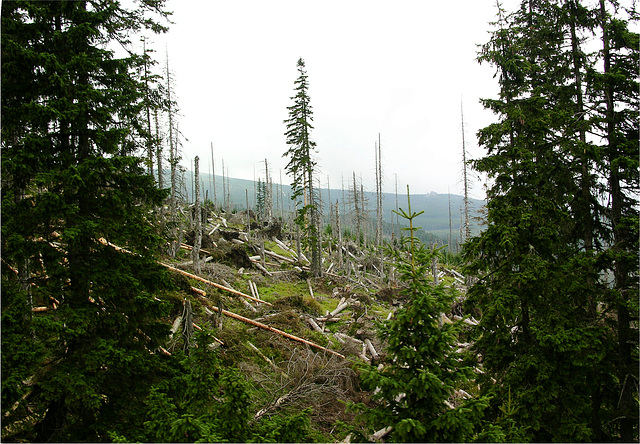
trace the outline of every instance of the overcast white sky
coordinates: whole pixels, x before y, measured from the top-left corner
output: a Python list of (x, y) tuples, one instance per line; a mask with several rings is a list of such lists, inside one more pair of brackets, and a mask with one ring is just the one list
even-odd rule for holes
[[(486, 42), (496, 13), (495, 0), (426, 1), (422, 0), (375, 1), (337, 0), (270, 0), (202, 1), (168, 0), (166, 8), (174, 13), (168, 35), (154, 38), (158, 58), (164, 65), (164, 46), (168, 49), (180, 111), (179, 130), (188, 140), (182, 149), (185, 167), (199, 154), (202, 171), (210, 162), (210, 146), (213, 142), (217, 175), (223, 158), (231, 177), (250, 179), (263, 176), (264, 158), (269, 159), (274, 182), (278, 182), (281, 169), (284, 183), (291, 182), (285, 175), (285, 124), (297, 74), (296, 63), (301, 56), (306, 62), (315, 127), (311, 137), (317, 144), (317, 159), (323, 188), (329, 175), (332, 189), (351, 179), (353, 170), (362, 178), (366, 189), (375, 190), (374, 144), (381, 133), (385, 192), (394, 192), (396, 173), (401, 193), (409, 183), (412, 193), (462, 193), (462, 172), (461, 100), (464, 104), (466, 147), (472, 158), (482, 156), (474, 133), (494, 120), (493, 114), (481, 107), (478, 99), (496, 97), (498, 87), (493, 68), (476, 63), (477, 45)], [(472, 197), (484, 198), (481, 181), (474, 182)], [(508, 10), (517, 6), (518, 0), (502, 0)]]

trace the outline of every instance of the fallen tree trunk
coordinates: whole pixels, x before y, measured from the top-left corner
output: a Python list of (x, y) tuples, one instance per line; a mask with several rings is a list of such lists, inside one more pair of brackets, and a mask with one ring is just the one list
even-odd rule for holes
[[(265, 330), (269, 331), (315, 348), (333, 354), (342, 358), (347, 359), (344, 355), (322, 346), (307, 340), (285, 332), (267, 325), (222, 309), (222, 310), (212, 305), (210, 308), (216, 312), (220, 312), (224, 315)], [(207, 307), (204, 308), (208, 315), (213, 315), (213, 312)]]
[(267, 305), (272, 306), (272, 304), (270, 303), (253, 297), (236, 290), (232, 289), (216, 283), (187, 272), (176, 268), (164, 263), (159, 264), (173, 271), (181, 274), (188, 277), (199, 281), (214, 287), (230, 293), (235, 294), (254, 301)]
[(265, 249), (264, 253), (270, 256), (275, 258), (289, 263), (294, 264), (296, 263), (296, 260), (283, 256), (271, 251)]
[(321, 333), (323, 333), (323, 330), (317, 323), (313, 318), (309, 317), (310, 318), (307, 318), (308, 323), (310, 324), (313, 329)]
[(372, 343), (369, 339), (365, 339), (365, 341), (364, 341), (367, 348), (373, 359), (377, 360), (379, 359), (379, 355), (375, 349)]

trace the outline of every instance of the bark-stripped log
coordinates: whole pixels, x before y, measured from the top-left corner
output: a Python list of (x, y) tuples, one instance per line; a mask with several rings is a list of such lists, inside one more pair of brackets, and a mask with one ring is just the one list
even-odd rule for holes
[(272, 306), (272, 304), (268, 302), (260, 300), (236, 290), (232, 289), (208, 280), (182, 270), (176, 268), (164, 263), (159, 264), (173, 271), (184, 275), (188, 277), (199, 281), (230, 293), (235, 294), (254, 301), (262, 303), (266, 305)]
[[(300, 342), (320, 350), (322, 350), (340, 357), (346, 359), (344, 355), (322, 346), (307, 340), (285, 332), (267, 325), (222, 309), (221, 311), (218, 307), (212, 306), (210, 308), (216, 312), (220, 312), (224, 315), (265, 330), (270, 331), (298, 342)], [(205, 311), (210, 315), (214, 314), (205, 306)]]

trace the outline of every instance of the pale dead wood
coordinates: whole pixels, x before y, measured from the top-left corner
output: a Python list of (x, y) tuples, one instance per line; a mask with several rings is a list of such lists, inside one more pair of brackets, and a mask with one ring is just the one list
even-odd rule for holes
[(173, 336), (179, 329), (180, 325), (182, 321), (182, 316), (178, 316), (174, 321), (170, 330), (169, 338), (173, 338)]
[(258, 269), (264, 273), (269, 276), (273, 276), (273, 274), (268, 270), (258, 261), (251, 261)]
[(278, 254), (269, 250), (265, 249), (264, 253), (272, 257), (289, 263), (294, 264), (296, 263), (296, 260)]
[(158, 263), (161, 265), (173, 271), (181, 274), (190, 278), (197, 280), (206, 284), (230, 293), (235, 294), (254, 301), (262, 303), (266, 305), (272, 306), (272, 304), (268, 302), (260, 300), (248, 295), (238, 291), (208, 280), (198, 276), (179, 269), (163, 263)]
[(447, 273), (455, 277), (457, 277), (461, 279), (464, 279), (464, 276), (460, 273), (455, 270), (442, 267), (442, 270)]
[(333, 317), (328, 313), (326, 315), (315, 319), (317, 320), (315, 321), (324, 323), (329, 322), (338, 322), (342, 320), (343, 319), (341, 316), (337, 316)]
[(257, 293), (257, 288), (255, 288), (255, 285), (252, 280), (249, 280), (248, 283), (250, 291), (253, 297), (259, 299), (259, 297)]
[(334, 337), (340, 341), (341, 342), (351, 341), (356, 343), (361, 344), (364, 342), (356, 338), (354, 338), (346, 334), (337, 332), (338, 333), (334, 333)]
[(342, 299), (338, 306), (333, 311), (329, 313), (329, 316), (326, 316), (332, 318), (342, 311), (350, 305), (350, 300), (343, 300), (346, 298), (342, 298)]
[(372, 343), (369, 339), (365, 339), (365, 341), (364, 342), (367, 348), (373, 359), (377, 360), (378, 358), (379, 360), (379, 355), (375, 349)]
[(273, 361), (269, 358), (260, 350), (253, 344), (249, 341), (247, 341), (247, 343), (250, 347), (252, 349), (264, 360), (269, 364), (269, 365), (275, 372), (280, 373), (286, 378), (288, 375), (278, 368)]
[(370, 437), (371, 441), (375, 442), (379, 442), (381, 440), (390, 433), (393, 429), (391, 426), (389, 426), (379, 430), (372, 435)]
[[(263, 266), (267, 266), (280, 267), (281, 264), (280, 263), (268, 262), (261, 260), (255, 260), (251, 258), (250, 259), (252, 263), (258, 263)], [(276, 273), (281, 272), (283, 271), (271, 271), (271, 273)], [(255, 257), (259, 257), (261, 256), (257, 256)]]
[[(257, 312), (256, 308), (248, 302), (248, 301), (244, 299), (240, 299), (246, 308), (254, 312)], [(194, 287), (191, 287), (191, 290), (197, 293), (206, 300), (209, 301), (206, 297), (206, 292), (205, 292)]]
[(310, 279), (307, 279), (307, 283), (309, 291), (311, 298), (315, 300), (315, 299)]
[(295, 251), (293, 250), (283, 242), (276, 238), (274, 238), (274, 240), (279, 247), (284, 250), (293, 254), (295, 254)]
[(313, 329), (321, 333), (323, 333), (323, 330), (317, 323), (313, 318), (309, 317), (307, 318), (307, 322), (311, 325)]
[[(224, 315), (254, 326), (277, 334), (298, 342), (308, 345), (317, 349), (322, 350), (340, 357), (346, 359), (344, 355), (322, 346), (307, 340), (285, 332), (270, 326), (236, 314), (223, 309), (221, 311), (219, 308), (212, 305), (210, 308), (216, 312), (220, 312)], [(214, 314), (205, 306), (205, 311), (210, 315)]]
[(217, 224), (208, 234), (210, 237), (218, 228), (219, 230), (220, 225), (221, 224)]

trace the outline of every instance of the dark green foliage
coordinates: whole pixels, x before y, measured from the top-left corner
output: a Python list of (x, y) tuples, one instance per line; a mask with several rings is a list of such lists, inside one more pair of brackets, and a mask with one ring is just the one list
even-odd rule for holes
[(285, 120), (287, 130), (285, 134), (287, 143), (291, 147), (282, 155), (290, 158), (285, 170), (291, 175), (293, 180), (291, 184), (292, 192), (291, 199), (296, 202), (297, 214), (295, 221), (301, 228), (304, 234), (303, 242), (310, 246), (312, 254), (311, 263), (311, 271), (314, 276), (321, 276), (321, 249), (319, 243), (319, 217), (320, 209), (318, 193), (315, 189), (314, 176), (316, 161), (311, 157), (316, 145), (309, 136), (312, 129), (313, 114), (308, 93), (308, 83), (304, 60), (299, 59), (297, 64), (299, 75), (295, 82), (296, 95), (292, 99), (295, 103), (288, 108), (289, 112), (289, 119)]
[[(117, 60), (104, 44), (115, 39), (126, 46), (129, 32), (145, 28), (163, 30), (146, 12), (161, 13), (162, 2), (146, 1), (136, 10), (126, 10), (111, 2), (2, 2), (2, 247), (3, 269), (2, 306), (12, 308), (2, 313), (3, 349), (15, 351), (14, 357), (3, 356), (3, 437), (43, 441), (105, 440), (112, 423), (128, 423), (130, 416), (138, 414), (149, 386), (144, 384), (163, 374), (163, 364), (154, 353), (169, 329), (158, 320), (167, 310), (155, 296), (170, 286), (163, 270), (156, 264), (155, 256), (161, 241), (152, 224), (152, 209), (160, 205), (165, 195), (145, 173), (135, 151), (144, 144), (139, 117), (142, 106), (142, 84), (136, 74), (142, 59), (135, 55)], [(108, 243), (127, 248), (126, 254)]]
[(213, 350), (207, 345), (214, 342), (208, 332), (196, 334), (197, 347), (190, 349), (189, 355), (178, 353), (168, 359), (171, 363), (171, 375), (154, 385), (145, 400), (146, 411), (136, 417), (137, 423), (122, 427), (118, 425), (111, 431), (111, 435), (120, 439), (148, 442), (310, 442), (316, 436), (310, 427), (309, 410), (287, 415), (280, 415), (262, 419), (258, 422), (250, 422), (250, 386), (242, 375), (234, 368), (224, 365)]
[[(386, 349), (387, 358), (382, 369), (371, 366), (361, 366), (361, 380), (364, 388), (373, 392), (372, 398), (373, 406), (366, 407), (361, 404), (354, 407), (361, 412), (360, 420), (364, 423), (366, 432), (370, 433), (386, 427), (392, 428), (386, 439), (396, 442), (461, 442), (477, 438), (482, 428), (483, 411), (489, 401), (486, 397), (454, 400), (454, 392), (473, 379), (472, 367), (463, 363), (454, 347), (461, 328), (459, 323), (441, 323), (441, 313), (448, 312), (456, 296), (455, 292), (441, 285), (433, 286), (428, 277), (433, 255), (439, 253), (439, 249), (427, 249), (414, 235), (413, 219), (419, 214), (412, 213), (409, 205), (409, 213), (402, 212), (402, 216), (408, 219), (410, 224), (408, 237), (403, 238), (403, 249), (389, 252), (394, 255), (400, 279), (403, 284), (401, 295), (409, 300), (406, 306), (397, 311), (394, 319), (380, 326), (380, 336), (388, 342)], [(490, 432), (482, 435), (482, 439), (501, 439), (500, 431), (490, 427)]]
[[(581, 36), (590, 35), (598, 24), (597, 11), (588, 9), (576, 1), (523, 1), (519, 10), (508, 16), (501, 13), (490, 42), (484, 45), (479, 60), (497, 67), (501, 89), (499, 98), (483, 102), (498, 115), (499, 121), (479, 131), (479, 140), (489, 154), (473, 163), (477, 170), (487, 173), (494, 181), (488, 193), (487, 229), (465, 245), (466, 272), (480, 278), (470, 290), (467, 308), (482, 314), (475, 338), (475, 350), (482, 355), (486, 372), (481, 392), (494, 395), (489, 411), (497, 423), (509, 426), (509, 439), (543, 441), (605, 440), (630, 439), (629, 431), (617, 432), (617, 423), (632, 415), (637, 425), (637, 402), (628, 398), (626, 414), (621, 412), (619, 400), (627, 393), (621, 376), (630, 372), (619, 368), (622, 359), (629, 364), (636, 359), (620, 351), (621, 315), (614, 319), (610, 314), (617, 309), (611, 293), (622, 295), (617, 288), (612, 293), (610, 275), (617, 267), (608, 261), (615, 248), (611, 249), (616, 198), (625, 201), (631, 214), (637, 212), (637, 179), (627, 174), (624, 181), (630, 187), (615, 197), (615, 187), (605, 190), (597, 177), (608, 177), (615, 162), (605, 156), (612, 148), (599, 146), (585, 135), (602, 131), (602, 91), (592, 79), (601, 68), (595, 64), (600, 54), (586, 55), (582, 50)], [(628, 269), (622, 274), (636, 283), (637, 272)], [(628, 112), (634, 107), (620, 101), (617, 105)], [(637, 246), (625, 251), (637, 260)], [(636, 78), (628, 71), (621, 77)], [(624, 332), (632, 331), (626, 321)]]
[(242, 442), (248, 438), (249, 398), (247, 384), (236, 370), (222, 366), (214, 352), (207, 345), (214, 341), (206, 334), (198, 334), (196, 340), (198, 347), (191, 349), (189, 356), (176, 354), (172, 358), (175, 366), (173, 378), (166, 378), (152, 389), (150, 395), (145, 402), (148, 412), (143, 423), (144, 436), (139, 437), (126, 437), (153, 442), (214, 442), (219, 441)]
[(323, 440), (321, 436), (311, 428), (310, 419), (311, 409), (306, 409), (301, 411), (287, 415), (280, 415), (262, 419), (254, 428), (252, 435), (251, 442), (297, 443), (306, 442), (322, 442)]

